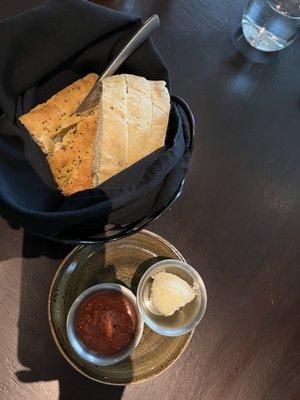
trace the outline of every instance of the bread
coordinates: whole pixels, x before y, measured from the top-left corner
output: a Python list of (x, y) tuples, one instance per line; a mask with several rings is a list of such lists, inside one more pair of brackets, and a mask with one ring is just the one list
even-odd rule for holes
[(118, 173), (122, 171), (164, 145), (170, 109), (170, 97), (164, 81), (149, 81), (142, 77), (131, 75), (117, 75), (105, 78), (102, 82), (102, 92), (99, 104), (92, 109), (89, 115), (81, 116), (74, 114), (78, 106), (89, 92), (98, 77), (96, 74), (89, 74), (51, 97), (48, 101), (36, 107), (26, 114), (20, 117), (20, 121), (24, 124), (31, 135), (45, 153), (54, 178), (59, 188), (66, 197), (79, 191), (96, 187)]
[(165, 141), (165, 137), (167, 129), (170, 110), (170, 97), (164, 81), (150, 81), (149, 84), (150, 84), (151, 92), (152, 106), (151, 133), (149, 140), (147, 143), (147, 153), (149, 154), (163, 146)]
[(149, 81), (141, 77), (128, 74), (124, 75), (116, 75), (102, 80), (102, 96), (99, 106), (99, 121), (95, 143), (94, 166), (94, 184), (98, 185), (130, 166), (164, 145), (170, 110), (170, 97), (164, 81)]
[(117, 75), (105, 78), (102, 82), (102, 93), (99, 106), (99, 117), (98, 126), (95, 143), (94, 168), (94, 185), (96, 186), (105, 181), (114, 175), (126, 168), (126, 164), (128, 147), (128, 140), (126, 119), (127, 117), (127, 92), (125, 75)]
[(58, 186), (64, 195), (68, 196), (79, 191), (92, 188), (94, 187), (93, 180), (93, 163), (94, 143), (98, 117), (98, 107), (90, 115), (85, 117), (75, 125), (71, 125), (70, 129), (62, 136), (62, 141), (55, 144), (54, 151), (47, 155), (47, 160), (50, 166), (54, 178)]
[(78, 191), (91, 188), (93, 187), (93, 174), (92, 170), (94, 145), (98, 115), (98, 106), (93, 110), (89, 116), (78, 116), (74, 114), (78, 106), (83, 100), (89, 92), (98, 77), (96, 74), (90, 74), (85, 77), (76, 81), (50, 98), (47, 102), (37, 106), (28, 113), (20, 117), (20, 121), (24, 124), (32, 137), (36, 141), (47, 156), (47, 160), (49, 164), (54, 178), (58, 186), (64, 195), (68, 196)]
[(149, 141), (152, 134), (151, 130), (152, 112), (152, 103), (150, 85), (149, 81), (142, 77), (131, 75), (125, 75), (128, 96), (127, 101), (127, 123), (128, 145), (127, 167), (138, 161), (145, 156), (145, 149)]
[(46, 154), (51, 153), (53, 149), (55, 138), (61, 136), (60, 133), (66, 128), (72, 125), (76, 125), (83, 117), (81, 116), (73, 115), (77, 107), (87, 95), (98, 77), (97, 74), (90, 73), (85, 77), (76, 81), (50, 98), (48, 101), (35, 107), (28, 113), (20, 117), (20, 120), (27, 129), (32, 137)]

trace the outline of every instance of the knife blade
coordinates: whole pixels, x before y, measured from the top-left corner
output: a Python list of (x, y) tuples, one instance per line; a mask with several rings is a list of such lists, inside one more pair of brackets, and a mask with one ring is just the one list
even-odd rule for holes
[(77, 109), (75, 113), (78, 115), (81, 115), (96, 105), (99, 101), (101, 94), (102, 87), (101, 82), (104, 78), (113, 75), (116, 71), (121, 65), (140, 45), (146, 41), (154, 31), (158, 29), (160, 25), (160, 21), (158, 15), (154, 14), (143, 23), (137, 31), (123, 47), (97, 80), (89, 93), (82, 102)]

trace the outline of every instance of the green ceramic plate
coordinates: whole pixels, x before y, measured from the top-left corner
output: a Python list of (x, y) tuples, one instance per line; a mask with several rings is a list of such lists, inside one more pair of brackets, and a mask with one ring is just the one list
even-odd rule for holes
[(158, 334), (151, 330), (145, 325), (144, 331), (141, 341), (130, 357), (119, 363), (111, 366), (101, 367), (89, 364), (79, 358), (68, 343), (65, 324), (69, 309), (76, 297), (87, 288), (96, 284), (104, 282), (111, 282), (120, 283), (128, 287), (136, 294), (137, 285), (144, 272), (154, 263), (165, 258), (172, 258), (185, 261), (181, 254), (169, 243), (162, 238), (148, 231), (143, 231), (130, 237), (114, 242), (103, 245), (96, 245), (78, 246), (67, 256), (58, 269), (51, 286), (48, 306), (49, 322), (54, 339), (61, 353), (72, 366), (87, 377), (103, 383), (118, 385), (123, 385), (140, 382), (158, 375), (172, 364), (184, 350), (192, 335), (192, 331), (180, 337), (166, 337)]

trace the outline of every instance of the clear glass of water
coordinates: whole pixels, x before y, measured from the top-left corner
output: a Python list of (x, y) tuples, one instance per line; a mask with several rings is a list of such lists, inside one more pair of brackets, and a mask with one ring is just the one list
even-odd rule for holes
[(300, 21), (300, 0), (250, 0), (250, 1), (244, 12), (242, 23), (242, 27), (244, 35), (248, 42), (254, 47), (260, 50), (267, 52), (277, 51), (284, 48), (294, 41), (298, 33)]

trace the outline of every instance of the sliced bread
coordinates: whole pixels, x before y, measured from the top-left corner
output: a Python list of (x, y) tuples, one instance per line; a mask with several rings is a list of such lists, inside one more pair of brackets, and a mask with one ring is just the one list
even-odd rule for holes
[(119, 172), (126, 168), (128, 145), (127, 122), (127, 92), (125, 75), (116, 75), (103, 79), (102, 84), (102, 92), (99, 107), (99, 114), (98, 125), (94, 149), (94, 185), (96, 186), (110, 178)]
[(149, 154), (164, 146), (169, 117), (170, 109), (170, 97), (164, 81), (150, 81), (151, 94), (152, 106), (152, 112), (151, 129), (150, 127), (151, 134), (148, 141), (146, 145), (146, 152)]
[(94, 185), (98, 185), (150, 154), (164, 145), (168, 123), (170, 107), (170, 97), (164, 81), (149, 81), (142, 77), (127, 74), (125, 75), (117, 75), (106, 78), (102, 81), (102, 95), (99, 106), (99, 118), (94, 153)]
[(127, 90), (127, 113), (126, 118), (128, 138), (127, 166), (130, 166), (144, 157), (147, 144), (150, 140), (151, 135), (152, 107), (151, 97), (150, 82), (142, 77), (131, 75), (125, 75)]

